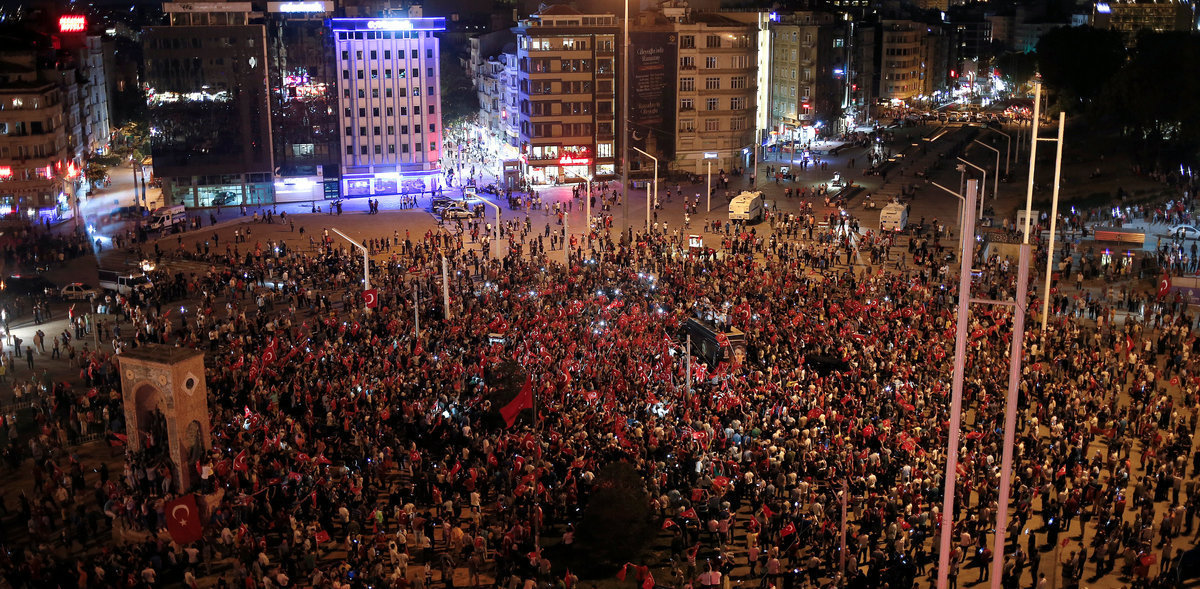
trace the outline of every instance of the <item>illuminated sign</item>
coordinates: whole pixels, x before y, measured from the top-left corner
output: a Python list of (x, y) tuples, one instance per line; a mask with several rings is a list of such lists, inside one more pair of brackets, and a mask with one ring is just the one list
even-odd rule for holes
[(559, 160), (559, 164), (563, 166), (580, 165), (588, 165), (591, 163), (591, 159), (586, 157), (582, 157), (562, 156)]
[(298, 1), (296, 2), (280, 2), (277, 8), (277, 12), (288, 13), (321, 13), (327, 11), (324, 2), (316, 1)]
[(65, 15), (60, 17), (58, 22), (60, 32), (65, 33), (76, 33), (86, 31), (87, 25), (86, 17), (81, 15)]
[(430, 18), (383, 18), (373, 19), (339, 18), (330, 19), (331, 30), (341, 32), (368, 31), (445, 31), (445, 19), (441, 17), (432, 17)]
[(412, 30), (413, 26), (412, 22), (408, 20), (396, 20), (389, 19), (385, 20), (372, 20), (367, 22), (367, 28), (374, 30)]
[(717, 159), (719, 156), (718, 152), (704, 152), (704, 158), (707, 159)]
[(0, 178), (10, 178), (13, 176), (13, 172), (11, 166), (0, 166)]

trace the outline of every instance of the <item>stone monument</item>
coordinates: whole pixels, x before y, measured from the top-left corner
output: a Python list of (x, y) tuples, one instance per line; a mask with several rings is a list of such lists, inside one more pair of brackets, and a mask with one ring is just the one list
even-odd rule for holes
[(193, 465), (211, 449), (211, 441), (203, 351), (155, 344), (144, 344), (139, 347), (125, 350), (118, 356), (128, 445), (131, 451), (144, 450), (149, 443), (161, 448), (164, 442), (166, 452), (174, 466), (173, 477), (179, 490), (188, 490), (199, 476)]

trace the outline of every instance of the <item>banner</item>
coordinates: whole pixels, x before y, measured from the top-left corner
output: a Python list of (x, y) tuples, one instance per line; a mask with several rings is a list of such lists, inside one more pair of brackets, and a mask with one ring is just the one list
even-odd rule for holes
[[(630, 31), (631, 50), (630, 61), (630, 103), (629, 107), (631, 144), (662, 158), (670, 159), (674, 157), (675, 115), (678, 62), (677, 35), (673, 32), (642, 32)], [(698, 70), (689, 70), (692, 74)]]
[(187, 494), (168, 503), (164, 507), (164, 514), (166, 515), (168, 532), (177, 544), (185, 545), (203, 538), (203, 527), (194, 494)]

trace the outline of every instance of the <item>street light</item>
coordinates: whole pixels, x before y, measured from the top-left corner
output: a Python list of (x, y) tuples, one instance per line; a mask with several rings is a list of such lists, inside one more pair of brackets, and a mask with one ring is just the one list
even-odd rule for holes
[[(657, 191), (658, 169), (658, 159), (650, 154), (634, 146), (629, 146), (634, 150), (651, 159), (654, 161), (653, 197), (654, 202), (657, 203)], [(647, 209), (646, 224), (647, 232), (649, 232), (651, 225), (651, 189), (647, 188)]]
[(704, 152), (704, 158), (707, 164), (707, 189), (706, 200), (707, 198), (706, 212), (711, 212), (711, 197), (712, 193), (711, 176), (711, 169), (712, 161), (718, 158), (718, 152)]
[(495, 218), (496, 220), (493, 232), (493, 239), (497, 252), (496, 256), (498, 257), (499, 241), (500, 215), (500, 209), (496, 204), (476, 193), (476, 197), (486, 204), (494, 208), (495, 212)]
[[(363, 255), (364, 271), (364, 290), (370, 290), (369, 249), (352, 239), (340, 230), (336, 228), (330, 228), (334, 233), (347, 241), (353, 246), (361, 250)], [(370, 308), (366, 306), (366, 312), (370, 314)]]
[(998, 149), (984, 143), (978, 140), (974, 140), (974, 143), (978, 144), (996, 153), (996, 162), (993, 195), (993, 201), (998, 197), (999, 166), (1000, 153)]
[(585, 196), (585, 203), (586, 225), (587, 232), (590, 234), (591, 228), (590, 202), (592, 189), (591, 188), (591, 176), (584, 176), (567, 172), (570, 175), (585, 180), (587, 192)]
[(1012, 139), (1011, 134), (989, 127), (985, 129), (1002, 135), (1006, 137), (1006, 149), (1005, 172), (1006, 175), (1010, 174), (1010, 167), (1012, 151)]
[(978, 200), (979, 204), (978, 214), (978, 218), (982, 219), (985, 199), (984, 191), (984, 187), (986, 187), (986, 178), (987, 174), (986, 170), (968, 161), (961, 157), (958, 157), (957, 160), (976, 169), (983, 174), (983, 178), (980, 184), (981, 188)]

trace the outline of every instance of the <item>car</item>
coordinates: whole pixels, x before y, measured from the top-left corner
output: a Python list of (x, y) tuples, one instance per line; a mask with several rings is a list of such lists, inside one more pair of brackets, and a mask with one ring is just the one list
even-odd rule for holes
[(459, 200), (447, 197), (434, 197), (431, 202), (431, 208), (434, 212), (438, 212), (447, 207), (453, 206), (461, 204)]
[(227, 191), (222, 191), (214, 196), (211, 202), (212, 206), (220, 206), (232, 204), (237, 200), (237, 196), (233, 192)]
[(472, 218), (476, 215), (471, 211), (461, 205), (456, 204), (443, 208), (440, 212), (442, 219), (461, 219)]
[(60, 289), (59, 294), (60, 298), (67, 300), (86, 300), (100, 294), (99, 290), (84, 283), (76, 282), (65, 285)]
[(1191, 225), (1178, 225), (1171, 228), (1169, 232), (1170, 236), (1181, 239), (1200, 239), (1200, 229)]

